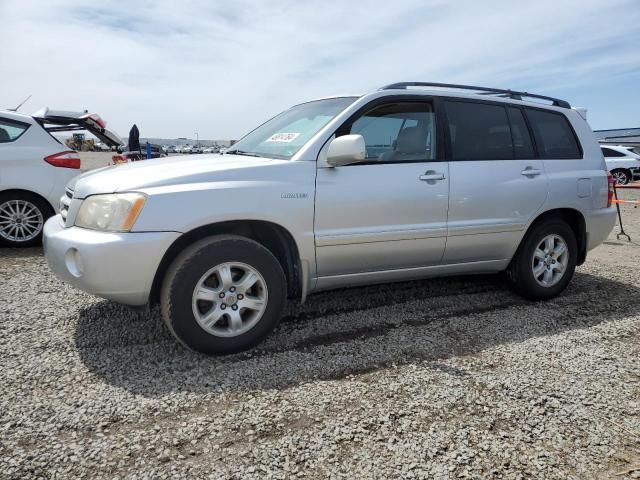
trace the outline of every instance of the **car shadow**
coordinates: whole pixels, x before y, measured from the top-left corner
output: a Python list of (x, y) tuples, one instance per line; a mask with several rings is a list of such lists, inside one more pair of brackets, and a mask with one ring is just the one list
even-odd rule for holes
[(107, 383), (146, 397), (159, 397), (174, 391), (202, 393), (242, 390), (278, 389), (318, 379), (340, 379), (350, 375), (370, 372), (388, 366), (474, 354), (496, 346), (593, 326), (638, 313), (640, 309), (640, 289), (633, 285), (579, 272), (562, 296), (547, 302), (529, 302), (511, 293), (501, 276), (457, 277), (345, 289), (310, 296), (305, 305), (292, 307), (276, 330), (261, 346), (249, 352), (222, 357), (210, 357), (189, 351), (174, 340), (163, 323), (158, 310), (138, 311), (107, 301), (100, 301), (80, 311), (75, 334), (75, 342), (81, 360), (89, 370)]

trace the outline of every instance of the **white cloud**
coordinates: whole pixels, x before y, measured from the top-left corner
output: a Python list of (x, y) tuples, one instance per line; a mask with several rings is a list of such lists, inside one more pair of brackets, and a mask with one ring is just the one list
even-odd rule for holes
[(192, 137), (197, 130), (202, 138), (237, 138), (272, 114), (305, 99), (345, 92), (363, 92), (390, 82), (415, 79), (510, 87), (551, 94), (578, 86), (593, 85), (596, 91), (612, 76), (628, 76), (632, 82), (640, 80), (640, 33), (640, 5), (637, 0), (594, 0), (517, 2), (509, 1), (383, 1), (344, 2), (244, 1), (212, 2), (201, 0), (131, 2), (110, 0), (100, 2), (55, 0), (46, 2), (7, 0), (0, 3), (0, 31), (2, 86), (0, 90), (0, 106), (6, 108), (33, 94), (26, 111), (45, 106), (68, 109), (89, 109), (101, 114), (115, 131), (125, 135), (132, 123), (138, 123), (143, 136)]

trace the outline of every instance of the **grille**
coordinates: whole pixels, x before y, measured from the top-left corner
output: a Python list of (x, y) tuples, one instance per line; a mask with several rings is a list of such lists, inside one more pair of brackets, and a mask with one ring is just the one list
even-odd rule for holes
[(63, 219), (66, 221), (67, 216), (72, 197), (73, 197), (73, 191), (69, 190), (70, 189), (65, 189), (65, 194), (61, 197), (60, 202), (60, 213)]

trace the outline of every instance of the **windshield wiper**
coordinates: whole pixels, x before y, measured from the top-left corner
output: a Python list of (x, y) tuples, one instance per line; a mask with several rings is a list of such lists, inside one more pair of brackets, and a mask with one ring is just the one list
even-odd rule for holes
[(262, 157), (262, 156), (256, 153), (235, 149), (233, 150), (229, 150), (225, 152), (225, 154), (240, 155), (256, 157)]

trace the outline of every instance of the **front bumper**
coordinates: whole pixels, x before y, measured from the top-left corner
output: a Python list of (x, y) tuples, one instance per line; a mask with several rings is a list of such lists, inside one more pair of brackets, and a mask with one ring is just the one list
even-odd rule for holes
[(163, 256), (169, 247), (179, 236), (179, 232), (134, 232), (124, 233), (102, 232), (76, 227), (65, 228), (61, 215), (56, 215), (48, 220), (44, 226), (43, 241), (45, 255), (50, 268), (62, 280), (82, 290), (117, 302), (134, 306), (140, 306), (147, 303), (155, 274)]

